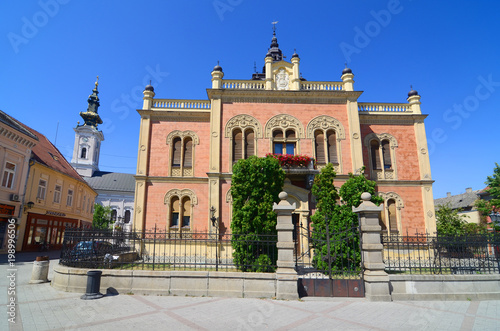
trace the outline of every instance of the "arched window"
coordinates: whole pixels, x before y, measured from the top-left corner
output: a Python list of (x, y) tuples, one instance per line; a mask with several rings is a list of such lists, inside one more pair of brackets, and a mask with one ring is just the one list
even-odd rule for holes
[(113, 222), (116, 222), (117, 220), (117, 210), (115, 209), (113, 209), (111, 213), (111, 218)]
[(190, 225), (191, 214), (190, 216), (191, 209), (191, 202), (189, 198), (190, 197), (184, 197), (182, 201), (182, 227), (189, 227)]
[(236, 128), (233, 132), (233, 148), (232, 152), (233, 156), (233, 163), (237, 162), (238, 160), (242, 159), (243, 141), (243, 135), (241, 130)]
[(87, 148), (83, 147), (85, 148), (82, 148), (81, 153), (81, 157), (82, 159), (86, 159), (87, 158), (86, 154), (87, 156)]
[(180, 167), (181, 163), (181, 140), (179, 137), (175, 137), (173, 141), (172, 146), (173, 151), (172, 152), (172, 167)]
[(285, 135), (281, 128), (279, 128), (274, 130), (272, 134), (273, 144), (273, 154), (285, 154), (296, 155), (296, 146), (297, 142), (296, 133), (294, 129), (290, 129), (286, 130)]
[(314, 134), (315, 156), (317, 165), (324, 165), (330, 163), (337, 165), (339, 164), (338, 158), (336, 132), (333, 130), (327, 130), (326, 133), (322, 130), (316, 130)]
[(130, 210), (126, 210), (125, 212), (124, 219), (124, 223), (126, 224), (130, 223), (130, 220), (131, 214)]
[(186, 137), (184, 141), (183, 160), (183, 164), (184, 168), (188, 168), (192, 167), (192, 157), (193, 153), (192, 152), (193, 142), (191, 138), (190, 137)]
[(170, 162), (171, 166), (169, 170), (169, 174), (176, 177), (185, 176), (194, 176), (194, 147), (200, 142), (195, 132), (191, 131), (172, 131), (167, 137), (167, 144), (170, 145)]
[(255, 155), (255, 135), (253, 129), (246, 129), (245, 131), (244, 150), (244, 157), (247, 158), (251, 156)]
[(180, 204), (179, 197), (175, 196), (176, 197), (172, 197), (171, 204), (171, 212), (170, 223), (170, 227), (178, 227), (179, 225), (180, 208)]
[(372, 169), (376, 170), (381, 169), (380, 155), (379, 150), (379, 142), (376, 140), (372, 140), (370, 143), (371, 154), (372, 168)]
[(390, 233), (398, 233), (397, 217), (396, 212), (396, 203), (394, 199), (391, 199), (387, 201), (388, 216), (388, 223), (390, 231)]
[(382, 143), (382, 153), (384, 164), (384, 169), (391, 169), (392, 167), (390, 151), (390, 142), (387, 140), (383, 140)]

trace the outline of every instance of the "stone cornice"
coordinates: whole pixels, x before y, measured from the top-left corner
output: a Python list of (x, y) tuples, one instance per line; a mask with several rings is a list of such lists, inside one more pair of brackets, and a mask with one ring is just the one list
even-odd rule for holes
[(17, 132), (16, 131), (6, 127), (0, 127), (0, 135), (2, 135), (16, 143), (20, 144), (26, 147), (31, 149), (32, 148), (36, 145), (37, 141), (35, 139), (31, 138), (24, 134)]
[(174, 110), (162, 109), (153, 109), (151, 110), (137, 109), (137, 112), (143, 117), (148, 117), (152, 120), (164, 120), (174, 122), (199, 122), (201, 121), (206, 122), (210, 122), (210, 110), (186, 109), (179, 110), (179, 109)]
[(347, 103), (347, 100), (356, 100), (362, 93), (362, 91), (328, 91), (302, 90), (298, 91), (264, 90), (238, 89), (207, 89), (207, 94), (210, 99), (221, 99), (222, 102), (271, 103), (321, 104), (343, 104)]
[(418, 122), (423, 122), (428, 115), (424, 114), (416, 114), (394, 113), (379, 113), (375, 114), (373, 113), (359, 112), (360, 124), (407, 124), (412, 125)]
[(379, 187), (394, 186), (417, 186), (415, 187), (426, 185), (431, 185), (436, 181), (432, 180), (386, 180), (380, 181), (375, 181), (377, 186)]
[(208, 183), (208, 178), (196, 177), (179, 177), (157, 176), (151, 176), (135, 175), (134, 178), (138, 181), (154, 182), (175, 183), (181, 182), (186, 183)]

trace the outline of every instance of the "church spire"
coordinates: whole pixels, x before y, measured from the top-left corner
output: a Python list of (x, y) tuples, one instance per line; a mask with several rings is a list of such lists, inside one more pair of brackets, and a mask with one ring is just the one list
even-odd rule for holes
[(97, 76), (94, 89), (93, 89), (91, 94), (88, 99), (88, 108), (86, 112), (80, 112), (80, 116), (83, 118), (85, 126), (90, 126), (97, 129), (97, 125), (103, 123), (100, 117), (97, 112), (100, 105), (98, 94), (98, 81), (99, 77)]
[(279, 22), (277, 21), (273, 22), (272, 21), (273, 27), (273, 37), (271, 43), (270, 48), (266, 56), (270, 56), (273, 58), (273, 62), (283, 60), (283, 58), (282, 51), (279, 49), (279, 45), (277, 41), (276, 32), (276, 24)]

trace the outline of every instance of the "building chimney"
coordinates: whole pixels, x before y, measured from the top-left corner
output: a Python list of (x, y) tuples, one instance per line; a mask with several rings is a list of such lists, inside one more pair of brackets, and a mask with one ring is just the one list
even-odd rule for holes
[(466, 188), (466, 193), (472, 193), (472, 188), (470, 187), (468, 188)]
[(451, 197), (451, 192), (447, 192), (447, 197)]

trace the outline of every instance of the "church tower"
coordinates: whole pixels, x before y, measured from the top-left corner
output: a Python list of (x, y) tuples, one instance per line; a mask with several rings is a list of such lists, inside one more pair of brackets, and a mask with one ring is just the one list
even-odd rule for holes
[(102, 124), (103, 123), (97, 111), (100, 104), (98, 94), (98, 76), (94, 88), (88, 99), (88, 108), (86, 112), (80, 112), (80, 116), (84, 119), (84, 124), (80, 125), (79, 121), (75, 129), (75, 140), (72, 160), (71, 164), (81, 176), (91, 177), (95, 171), (99, 171), (98, 167), (100, 150), (101, 143), (104, 139), (103, 133), (97, 129), (98, 124)]

